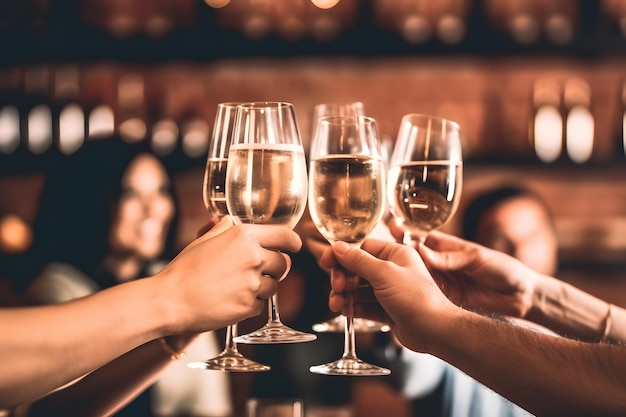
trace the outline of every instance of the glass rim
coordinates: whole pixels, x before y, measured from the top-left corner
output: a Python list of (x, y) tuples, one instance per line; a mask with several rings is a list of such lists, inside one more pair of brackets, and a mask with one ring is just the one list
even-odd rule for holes
[(249, 102), (240, 102), (238, 107), (249, 109), (273, 108), (277, 109), (288, 108), (292, 108), (294, 107), (293, 103), (284, 101), (251, 101)]
[(321, 124), (323, 123), (337, 125), (345, 125), (344, 121), (358, 120), (359, 123), (375, 124), (376, 120), (372, 117), (368, 116), (356, 115), (334, 115), (330, 116), (326, 116), (320, 117), (318, 123)]
[(235, 108), (239, 106), (243, 102), (220, 102), (222, 103), (218, 103), (217, 105), (218, 109), (220, 107)]
[(417, 118), (415, 119), (431, 120), (436, 121), (443, 125), (444, 123), (448, 123), (452, 125), (456, 129), (460, 130), (461, 128), (459, 123), (451, 119), (445, 117), (439, 116), (423, 113), (408, 113), (403, 115), (401, 120), (402, 124), (406, 119), (412, 119)]

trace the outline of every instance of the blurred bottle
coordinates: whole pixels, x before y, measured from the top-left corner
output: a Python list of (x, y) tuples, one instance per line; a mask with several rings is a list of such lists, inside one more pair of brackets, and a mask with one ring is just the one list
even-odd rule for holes
[(593, 152), (595, 135), (595, 126), (594, 117), (590, 109), (591, 103), (591, 90), (589, 85), (585, 80), (578, 78), (570, 78), (565, 82), (564, 89), (565, 139), (565, 147), (570, 160), (577, 163), (583, 163), (588, 161), (591, 157)]
[(131, 73), (122, 76), (118, 81), (117, 98), (117, 109), (119, 124), (117, 129), (122, 139), (128, 142), (137, 142), (143, 140), (148, 134), (147, 118), (145, 102), (144, 80), (142, 76), (136, 73)]
[(0, 90), (0, 154), (10, 154), (16, 150), (20, 144), (20, 122), (19, 101), (21, 93), (20, 88), (22, 84), (22, 70), (17, 68), (5, 73), (6, 86)]
[(20, 133), (23, 146), (35, 154), (41, 154), (47, 151), (52, 145), (52, 116), (50, 106), (50, 71), (49, 66), (30, 67), (24, 70), (23, 83), (23, 96), (20, 106), (20, 113), (22, 116), (20, 122)]
[(549, 79), (536, 80), (533, 90), (533, 109), (529, 129), (529, 139), (536, 155), (542, 162), (549, 163), (555, 162), (561, 156), (563, 148), (563, 117), (561, 113), (561, 88), (557, 81)]
[(80, 75), (79, 68), (74, 65), (61, 67), (54, 70), (54, 101), (52, 105), (53, 137), (56, 145), (63, 154), (70, 154), (76, 151), (84, 144), (86, 133), (86, 126), (85, 113), (82, 106), (79, 102), (80, 82)]

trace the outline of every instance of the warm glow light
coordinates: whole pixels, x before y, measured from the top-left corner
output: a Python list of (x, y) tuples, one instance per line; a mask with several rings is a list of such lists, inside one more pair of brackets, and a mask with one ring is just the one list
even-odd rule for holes
[(429, 21), (424, 16), (413, 14), (406, 17), (401, 28), (402, 34), (405, 40), (413, 44), (420, 44), (426, 42), (431, 36), (433, 29)]
[(52, 145), (52, 121), (50, 108), (47, 106), (42, 104), (34, 107), (30, 112), (28, 116), (28, 146), (31, 152), (38, 154), (45, 152)]
[(13, 214), (9, 214), (0, 219), (0, 248), (5, 252), (15, 254), (23, 252), (31, 245), (32, 239), (32, 230), (21, 218)]
[(89, 138), (100, 138), (110, 136), (114, 133), (114, 114), (112, 109), (104, 104), (93, 109), (89, 117), (89, 132), (88, 134)]
[(155, 123), (152, 129), (152, 146), (155, 151), (156, 152), (161, 155), (166, 155), (170, 153), (175, 149), (177, 142), (179, 131), (177, 124), (172, 119), (165, 119)]
[(60, 114), (59, 125), (59, 146), (61, 151), (65, 154), (70, 154), (78, 150), (83, 144), (85, 140), (85, 122), (84, 113), (81, 107), (77, 104), (70, 104), (63, 109)]
[(514, 18), (510, 25), (510, 31), (512, 36), (518, 43), (527, 45), (535, 42), (539, 38), (540, 32), (539, 24), (535, 18), (526, 14), (520, 14)]
[(565, 16), (561, 15), (553, 15), (547, 20), (546, 25), (546, 33), (549, 39), (554, 43), (560, 45), (566, 44), (571, 41), (574, 35), (574, 31), (571, 20)]
[(136, 117), (125, 120), (121, 123), (119, 127), (120, 136), (126, 141), (131, 143), (141, 141), (145, 137), (147, 132), (147, 128), (146, 123), (141, 119)]
[(230, 3), (230, 0), (204, 0), (206, 4), (210, 7), (215, 8), (220, 8), (224, 7)]
[(333, 7), (339, 3), (339, 0), (311, 0), (311, 3), (317, 7), (321, 9), (329, 9)]
[(534, 127), (534, 145), (536, 154), (540, 160), (547, 163), (555, 161), (560, 155), (562, 148), (562, 137), (563, 131), (562, 122), (562, 118), (558, 110), (554, 106), (547, 105), (538, 109), (535, 116)]
[(439, 39), (444, 43), (449, 45), (456, 44), (462, 41), (465, 35), (465, 24), (459, 16), (449, 14), (442, 17), (437, 24), (437, 31)]
[(8, 154), (13, 152), (19, 146), (20, 138), (19, 113), (17, 108), (14, 106), (7, 106), (0, 109), (0, 153), (4, 153)]
[(570, 110), (567, 118), (566, 129), (566, 147), (568, 155), (574, 162), (583, 163), (589, 159), (593, 151), (594, 135), (594, 118), (590, 111), (585, 106), (576, 106)]
[(185, 154), (191, 157), (200, 157), (208, 151), (209, 133), (209, 126), (204, 120), (196, 119), (186, 123), (183, 127), (182, 147)]
[(258, 40), (267, 37), (271, 33), (272, 29), (272, 25), (270, 20), (265, 16), (258, 14), (254, 14), (256, 15), (249, 16), (245, 22), (243, 28), (245, 33), (248, 38)]

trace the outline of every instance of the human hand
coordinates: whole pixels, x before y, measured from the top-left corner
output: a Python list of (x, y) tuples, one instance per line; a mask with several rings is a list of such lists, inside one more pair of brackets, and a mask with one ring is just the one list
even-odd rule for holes
[(320, 262), (324, 267), (333, 270), (331, 282), (332, 288), (329, 299), (329, 308), (334, 311), (343, 311), (345, 299), (343, 293), (347, 285), (346, 275), (342, 267), (366, 280), (371, 284), (375, 298), (359, 293), (355, 294), (354, 315), (388, 323), (399, 342), (410, 349), (418, 351), (430, 351), (428, 334), (434, 334), (440, 330), (440, 320), (445, 315), (458, 310), (439, 289), (416, 251), (408, 246), (374, 239), (368, 239), (363, 243), (362, 249), (350, 248), (345, 242), (338, 242), (323, 253)]
[(277, 279), (283, 276), (291, 261), (287, 254), (279, 251), (294, 252), (300, 249), (301, 241), (298, 235), (289, 229), (281, 226), (259, 225), (246, 224), (233, 226), (230, 219), (226, 217), (206, 233), (192, 242), (156, 276), (166, 283), (164, 294), (171, 299), (172, 319), (170, 334), (206, 331), (221, 328), (259, 314), (264, 311), (266, 300), (277, 291)]
[(456, 304), (468, 309), (485, 310), (515, 317), (524, 317), (532, 307), (535, 287), (540, 275), (509, 255), (485, 247), (438, 231), (432, 231), (428, 236), (424, 245), (418, 246), (418, 252), (446, 295)]

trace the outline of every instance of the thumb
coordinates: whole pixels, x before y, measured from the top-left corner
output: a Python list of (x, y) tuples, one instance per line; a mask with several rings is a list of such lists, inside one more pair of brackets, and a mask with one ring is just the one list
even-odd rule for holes
[(359, 248), (350, 247), (347, 243), (339, 241), (333, 244), (333, 251), (336, 261), (349, 271), (365, 279), (374, 286), (376, 286), (377, 276), (376, 278), (375, 274), (380, 268), (379, 264), (383, 262), (367, 252)]

